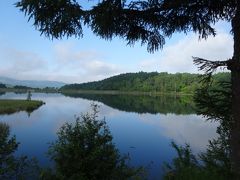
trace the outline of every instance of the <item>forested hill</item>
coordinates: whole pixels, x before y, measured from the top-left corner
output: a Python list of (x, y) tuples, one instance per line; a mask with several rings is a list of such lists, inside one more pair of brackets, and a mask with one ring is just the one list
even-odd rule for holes
[[(106, 90), (127, 91), (131, 91), (152, 92), (171, 92), (188, 93), (192, 93), (199, 85), (199, 81), (200, 79), (199, 74), (181, 73), (171, 74), (164, 72), (159, 73), (155, 72), (148, 73), (144, 72), (139, 72), (137, 73), (130, 73), (122, 74), (105, 79), (100, 81), (96, 81), (87, 83), (77, 84), (72, 84), (66, 85), (61, 88), (62, 91), (67, 90)], [(214, 75), (214, 79), (218, 81), (222, 80), (227, 82), (230, 78), (230, 73), (219, 73)]]

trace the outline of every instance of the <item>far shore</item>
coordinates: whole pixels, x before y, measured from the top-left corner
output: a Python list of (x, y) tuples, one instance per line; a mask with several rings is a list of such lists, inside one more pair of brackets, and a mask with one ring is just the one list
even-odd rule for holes
[(0, 88), (0, 93), (3, 92), (1, 93), (8, 92), (23, 93), (27, 93), (28, 91), (40, 93), (57, 93), (60, 91), (57, 89), (51, 88), (47, 89), (31, 88), (27, 89), (23, 89), (9, 88)]
[(149, 92), (135, 91), (127, 91), (109, 90), (64, 90), (59, 92), (65, 94), (73, 94), (77, 93), (82, 94), (98, 94), (115, 95), (140, 95), (155, 96), (170, 95), (185, 96), (185, 95), (189, 96), (193, 96), (194, 93), (190, 93), (172, 92), (161, 92), (153, 91)]
[(134, 95), (138, 96), (142, 95), (147, 96), (159, 96), (168, 95), (173, 96), (171, 95), (178, 96), (193, 96), (194, 93), (190, 93), (176, 92), (173, 91), (169, 92), (163, 92), (151, 91), (147, 92), (139, 91), (128, 91), (110, 90), (77, 90), (73, 89), (69, 90), (49, 89), (50, 90), (42, 89), (23, 89), (5, 88), (0, 88), (0, 93), (8, 92), (21, 93), (26, 93), (29, 91), (39, 93), (53, 93), (72, 94), (97, 94), (116, 95)]
[(147, 92), (141, 91), (129, 91), (111, 90), (65, 90), (51, 89), (47, 90), (37, 89), (23, 89), (5, 88), (0, 88), (0, 93), (3, 92), (9, 92), (22, 93), (26, 93), (29, 91), (39, 93), (52, 93), (73, 94), (97, 94), (116, 95), (138, 95), (157, 96), (168, 95), (187, 96), (193, 96), (194, 93), (190, 93), (176, 92), (173, 91), (169, 92), (163, 92), (151, 91)]

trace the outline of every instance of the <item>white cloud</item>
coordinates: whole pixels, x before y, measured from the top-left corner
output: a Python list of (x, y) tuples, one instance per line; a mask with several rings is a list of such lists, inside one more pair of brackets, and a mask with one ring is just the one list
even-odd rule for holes
[(75, 50), (73, 45), (69, 44), (67, 44), (61, 43), (63, 44), (58, 44), (54, 49), (54, 59), (56, 65), (55, 67), (55, 71), (65, 72), (65, 75), (70, 75), (73, 77), (72, 82), (84, 82), (103, 79), (104, 78), (117, 74), (120, 72), (120, 68), (113, 64), (105, 61), (105, 57), (101, 54), (96, 51), (83, 51)]
[(86, 69), (92, 72), (94, 76), (95, 75), (104, 75), (115, 74), (117, 69), (117, 67), (115, 65), (106, 63), (99, 60), (94, 60), (89, 63), (86, 63), (84, 64)]
[(37, 74), (41, 74), (42, 72), (43, 71), (47, 69), (47, 65), (46, 63), (38, 54), (30, 52), (17, 50), (13, 48), (9, 49), (0, 49), (1, 57), (0, 76), (6, 76), (21, 79), (31, 79), (32, 75)]
[(70, 43), (59, 43), (51, 49), (49, 49), (49, 53), (52, 54), (51, 58), (45, 59), (37, 53), (28, 51), (24, 51), (12, 48), (0, 48), (0, 76), (5, 76), (18, 79), (35, 80), (56, 80), (65, 82), (70, 83), (77, 83), (86, 82), (90, 81), (103, 79), (116, 74), (120, 73), (120, 68), (113, 64), (105, 61), (105, 57), (101, 54), (96, 51), (86, 51), (76, 50), (74, 45)]
[(197, 72), (197, 67), (193, 65), (192, 57), (199, 57), (211, 60), (225, 60), (231, 57), (233, 53), (233, 43), (232, 36), (229, 34), (221, 32), (215, 37), (210, 37), (206, 40), (199, 40), (196, 35), (187, 36), (173, 45), (170, 45), (164, 48), (162, 52), (157, 55), (153, 56), (151, 59), (147, 59), (140, 62), (138, 66), (140, 70), (147, 71), (165, 71), (173, 73), (178, 72)]

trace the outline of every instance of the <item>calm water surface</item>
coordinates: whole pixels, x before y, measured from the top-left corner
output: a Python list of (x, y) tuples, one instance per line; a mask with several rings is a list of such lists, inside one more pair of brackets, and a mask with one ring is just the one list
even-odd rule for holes
[[(12, 134), (16, 135), (17, 141), (21, 142), (17, 154), (22, 156), (22, 154), (37, 158), (42, 166), (49, 166), (51, 163), (46, 155), (49, 144), (56, 139), (56, 133), (61, 126), (66, 122), (72, 122), (75, 120), (74, 116), (91, 110), (90, 105), (93, 101), (101, 106), (99, 116), (106, 119), (108, 125), (114, 138), (114, 142), (122, 154), (129, 153), (131, 158), (131, 165), (148, 166), (150, 174), (150, 179), (159, 179), (163, 173), (162, 166), (163, 162), (171, 162), (172, 158), (176, 156), (175, 151), (171, 148), (170, 144), (172, 140), (181, 145), (189, 143), (195, 153), (205, 150), (208, 140), (217, 136), (215, 132), (218, 124), (214, 123), (206, 122), (204, 118), (195, 114), (192, 103), (188, 98), (170, 97), (165, 97), (108, 95), (68, 94), (64, 95), (60, 94), (52, 94), (34, 93), (31, 99), (36, 99), (43, 100), (46, 104), (42, 106), (29, 115), (27, 112), (20, 112), (10, 115), (0, 115), (0, 122), (5, 122), (10, 125)], [(26, 99), (27, 95), (23, 94), (6, 93), (0, 96), (1, 99), (5, 98), (14, 99)]]

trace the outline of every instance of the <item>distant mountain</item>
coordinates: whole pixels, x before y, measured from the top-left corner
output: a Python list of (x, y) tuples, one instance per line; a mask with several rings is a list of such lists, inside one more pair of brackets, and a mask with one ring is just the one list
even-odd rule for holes
[[(162, 73), (154, 72), (149, 73), (145, 72), (140, 72), (136, 73), (130, 73), (122, 74), (105, 79), (100, 81), (96, 81), (87, 83), (77, 84), (70, 84), (66, 85), (61, 88), (62, 91), (71, 90), (111, 90), (120, 91), (155, 92), (167, 92), (167, 93), (171, 92), (184, 93), (193, 93), (200, 85), (200, 79), (199, 74), (182, 73), (170, 74), (166, 72), (160, 72)], [(229, 81), (230, 79), (230, 73), (219, 73), (214, 75), (215, 82), (222, 80)]]
[(66, 83), (55, 81), (46, 81), (30, 80), (19, 80), (11, 78), (6, 77), (2, 77), (1, 75), (0, 80), (0, 84), (5, 84), (9, 86), (15, 86), (17, 85), (30, 87), (35, 88), (41, 88), (50, 87), (59, 88), (65, 85), (66, 85)]

